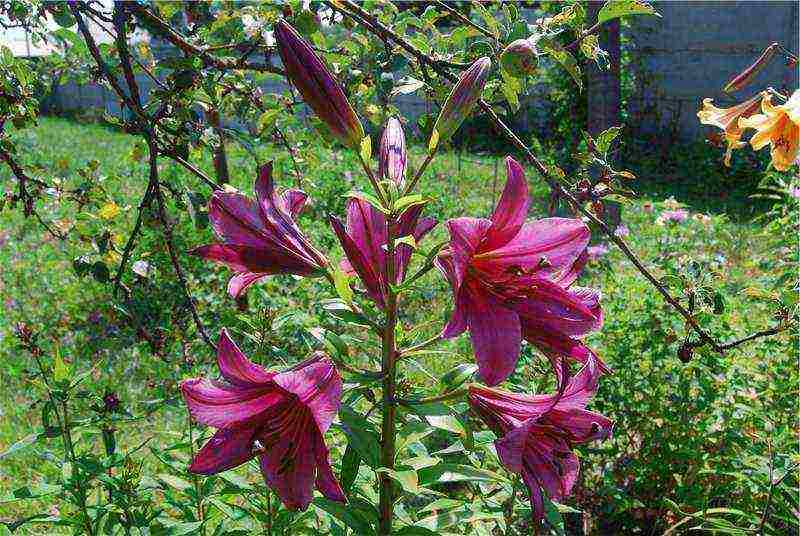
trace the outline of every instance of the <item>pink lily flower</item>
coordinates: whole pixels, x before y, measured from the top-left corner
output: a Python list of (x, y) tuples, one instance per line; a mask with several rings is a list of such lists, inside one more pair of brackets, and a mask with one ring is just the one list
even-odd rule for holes
[(268, 486), (274, 490), (286, 507), (292, 510), (305, 510), (312, 500), (314, 486), (329, 500), (347, 502), (333, 474), (323, 436), (336, 416), (341, 402), (342, 381), (333, 364), (324, 354), (320, 353), (280, 373), (268, 372), (247, 359), (223, 329), (219, 339), (217, 360), (224, 382), (201, 378), (189, 379), (181, 382), (181, 390), (191, 415), (196, 421), (219, 429), (198, 452), (189, 466), (189, 471), (196, 474), (211, 475), (236, 467), (258, 456), (262, 473)]
[(236, 272), (228, 284), (228, 293), (236, 299), (251, 285), (269, 275), (278, 274), (291, 274), (307, 276), (322, 275), (328, 262), (324, 255), (315, 248), (297, 226), (295, 219), (302, 209), (308, 196), (300, 190), (290, 189), (280, 193), (275, 191), (272, 176), (272, 163), (262, 166), (255, 184), (256, 201), (238, 192), (215, 191), (209, 203), (209, 216), (212, 226), (223, 243), (199, 246), (188, 253), (227, 265)]
[(541, 490), (546, 491), (550, 499), (559, 502), (569, 495), (577, 479), (580, 461), (571, 449), (576, 444), (605, 439), (611, 436), (613, 422), (603, 415), (584, 409), (596, 390), (600, 371), (594, 359), (589, 359), (579, 372), (569, 380), (562, 392), (535, 396), (506, 392), (476, 385), (469, 387), (469, 403), (482, 419), (499, 437), (495, 445), (500, 460), (508, 470), (521, 475), (529, 490), (532, 509), (536, 520), (542, 520), (544, 508)]
[(449, 339), (469, 330), (482, 380), (489, 385), (495, 385), (505, 380), (515, 369), (523, 335), (534, 343), (543, 343), (554, 337), (578, 337), (599, 328), (602, 322), (598, 293), (590, 289), (570, 288), (586, 262), (586, 249), (590, 236), (589, 228), (578, 219), (548, 218), (525, 223), (530, 201), (527, 184), (521, 167), (513, 158), (507, 157), (507, 184), (490, 219), (462, 217), (448, 221), (451, 242), (437, 258), (436, 265), (451, 284), (455, 297), (454, 311), (441, 336)]
[[(342, 261), (341, 268), (350, 275), (357, 274), (363, 283), (370, 298), (381, 307), (384, 307), (387, 289), (386, 269), (387, 224), (385, 215), (366, 201), (356, 198), (349, 198), (347, 205), (346, 227), (338, 218), (331, 216), (330, 223), (340, 242), (347, 258)], [(411, 235), (418, 242), (437, 224), (433, 218), (421, 217), (422, 205), (416, 205), (406, 210), (398, 219), (393, 230), (393, 236), (400, 237)], [(402, 283), (413, 250), (410, 245), (401, 243), (397, 246), (395, 254), (394, 284)]]

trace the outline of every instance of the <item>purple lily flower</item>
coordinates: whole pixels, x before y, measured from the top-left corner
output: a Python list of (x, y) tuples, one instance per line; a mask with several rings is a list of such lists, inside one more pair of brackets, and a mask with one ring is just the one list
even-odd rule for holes
[[(330, 223), (340, 242), (347, 258), (342, 261), (341, 267), (345, 273), (358, 275), (365, 287), (370, 298), (380, 307), (384, 307), (387, 290), (386, 269), (387, 222), (384, 214), (362, 199), (350, 198), (347, 204), (347, 214), (346, 227), (338, 218), (331, 216)], [(436, 220), (426, 217), (421, 217), (422, 205), (416, 205), (409, 208), (399, 217), (392, 232), (393, 236), (399, 237), (411, 235), (418, 243), (436, 224)], [(397, 244), (395, 255), (394, 284), (402, 283), (413, 250), (409, 244)]]
[(388, 121), (381, 139), (379, 151), (379, 175), (394, 182), (399, 188), (403, 188), (407, 157), (405, 139), (401, 123), (396, 118), (392, 117)]
[(577, 337), (599, 328), (602, 322), (598, 293), (587, 289), (570, 288), (586, 262), (586, 248), (591, 234), (587, 226), (578, 219), (548, 218), (525, 223), (530, 200), (522, 168), (513, 158), (507, 157), (508, 179), (498, 204), (490, 218), (459, 218), (448, 221), (451, 243), (437, 256), (436, 265), (450, 283), (455, 296), (455, 310), (441, 336), (449, 339), (469, 330), (482, 381), (490, 385), (495, 385), (505, 380), (515, 368), (523, 335), (535, 345), (555, 336)]
[(471, 406), (482, 419), (499, 437), (495, 445), (500, 460), (508, 470), (521, 475), (529, 490), (532, 509), (536, 520), (541, 520), (544, 513), (542, 490), (546, 491), (550, 499), (559, 502), (569, 495), (577, 479), (579, 468), (579, 460), (572, 450), (573, 445), (611, 437), (613, 422), (603, 415), (584, 409), (596, 390), (600, 371), (594, 359), (589, 359), (579, 372), (569, 380), (563, 391), (552, 394), (535, 396), (506, 392), (476, 385), (470, 386), (468, 399)]
[(324, 255), (318, 251), (296, 225), (295, 220), (307, 200), (306, 193), (296, 189), (290, 189), (280, 193), (275, 192), (272, 176), (272, 163), (262, 167), (255, 185), (256, 202), (239, 192), (215, 191), (209, 203), (209, 218), (215, 231), (223, 243), (199, 246), (188, 253), (227, 265), (237, 273), (229, 280), (228, 293), (236, 299), (252, 284), (269, 275), (276, 274), (292, 274), (306, 276), (322, 275), (328, 262)]
[(198, 452), (189, 466), (189, 471), (196, 474), (211, 475), (236, 467), (258, 456), (262, 473), (268, 486), (274, 490), (286, 507), (292, 510), (306, 509), (312, 500), (314, 486), (329, 500), (347, 502), (333, 474), (323, 436), (336, 416), (341, 402), (342, 381), (333, 364), (322, 352), (280, 373), (269, 372), (248, 360), (223, 329), (219, 339), (217, 360), (224, 382), (198, 378), (185, 380), (181, 384), (181, 390), (190, 413), (196, 421), (219, 429)]
[(283, 19), (275, 24), (274, 35), (278, 45), (278, 50), (288, 79), (301, 94), (304, 101), (329, 128), (333, 136), (346, 146), (357, 149), (364, 136), (363, 127), (347, 99), (341, 86), (328, 69), (323, 61), (314, 51), (309, 43), (305, 40)]

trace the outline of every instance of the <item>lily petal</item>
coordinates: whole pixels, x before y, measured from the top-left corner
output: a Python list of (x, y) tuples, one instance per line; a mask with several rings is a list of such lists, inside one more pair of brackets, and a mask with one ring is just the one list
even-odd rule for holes
[(517, 235), (526, 219), (530, 203), (528, 187), (521, 165), (509, 155), (506, 159), (507, 175), (507, 180), (499, 201), (491, 217), (493, 225), (483, 249), (495, 249), (506, 244)]
[(254, 431), (251, 427), (241, 427), (237, 428), (227, 428), (218, 430), (206, 444), (199, 450), (188, 468), (189, 472), (197, 474), (212, 475), (239, 466), (256, 456), (253, 451)]
[(588, 245), (590, 237), (590, 230), (581, 220), (566, 218), (546, 218), (524, 224), (517, 235), (503, 247), (482, 253), (479, 258), (482, 263), (488, 263), (494, 270), (503, 271), (511, 266), (526, 271), (535, 270), (540, 277), (555, 279), (564, 272), (570, 270)]
[(242, 424), (257, 416), (285, 399), (285, 395), (277, 390), (266, 389), (262, 387), (242, 388), (202, 379), (191, 379), (181, 382), (181, 388), (182, 394), (192, 416), (195, 420), (204, 424), (218, 428), (226, 428)]
[(498, 304), (492, 298), (476, 307), (472, 304), (466, 311), (471, 339), (481, 379), (489, 386), (497, 385), (509, 377), (514, 370), (519, 356), (521, 341), (521, 330), (520, 321), (517, 313)]
[(232, 384), (243, 387), (254, 387), (265, 384), (274, 378), (275, 374), (267, 372), (261, 367), (248, 360), (228, 334), (227, 330), (223, 328), (218, 342), (217, 353), (217, 359), (219, 368), (221, 373), (226, 380)]

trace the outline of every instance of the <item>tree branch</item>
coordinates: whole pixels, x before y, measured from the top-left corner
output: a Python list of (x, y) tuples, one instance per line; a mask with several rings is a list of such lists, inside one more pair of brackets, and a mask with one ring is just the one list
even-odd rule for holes
[(192, 44), (183, 36), (172, 29), (168, 23), (150, 11), (143, 4), (135, 3), (130, 6), (134, 12), (158, 31), (160, 35), (169, 41), (187, 54), (201, 58), (206, 65), (221, 70), (250, 70), (260, 72), (267, 72), (281, 75), (285, 75), (284, 70), (269, 64), (258, 64), (246, 62), (243, 58), (239, 60), (230, 60), (215, 57), (207, 50)]

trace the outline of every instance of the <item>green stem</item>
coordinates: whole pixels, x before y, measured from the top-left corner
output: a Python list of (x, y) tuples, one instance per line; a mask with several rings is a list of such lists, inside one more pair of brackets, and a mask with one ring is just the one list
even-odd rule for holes
[(367, 175), (372, 186), (385, 208), (390, 209), (392, 208), (388, 205), (388, 200), (383, 190), (377, 180), (370, 167), (368, 162), (363, 159), (359, 153), (359, 159), (365, 172)]
[[(203, 502), (201, 485), (198, 476), (192, 473), (192, 478), (195, 490), (197, 506), (197, 515), (198, 521), (204, 522)], [(187, 428), (190, 446), (191, 458), (194, 459), (196, 452), (193, 437), (193, 430), (191, 416), (187, 408)], [(205, 525), (201, 523), (200, 531), (201, 535), (205, 535)]]
[(423, 173), (434, 157), (436, 153), (436, 149), (432, 152), (429, 152), (420, 167), (417, 171), (415, 175), (408, 185), (403, 195), (409, 195), (415, 188), (417, 184)]
[(266, 532), (267, 536), (272, 536), (273, 532), (272, 530), (273, 518), (272, 504), (271, 502), (270, 491), (268, 487), (266, 487), (265, 495), (267, 511), (266, 528)]
[[(396, 382), (396, 361), (397, 353), (395, 335), (397, 320), (397, 295), (389, 282), (394, 281), (395, 261), (394, 236), (392, 236), (392, 220), (387, 217), (387, 252), (385, 266), (386, 285), (385, 322), (382, 343), (382, 364), (381, 371), (383, 375), (382, 404), (383, 413), (381, 431), (381, 466), (390, 469), (394, 469), (396, 433), (396, 402), (395, 398)], [(393, 482), (384, 471), (379, 476), (380, 491), (379, 506), (380, 517), (378, 531), (378, 536), (390, 536), (392, 529), (394, 498)]]

